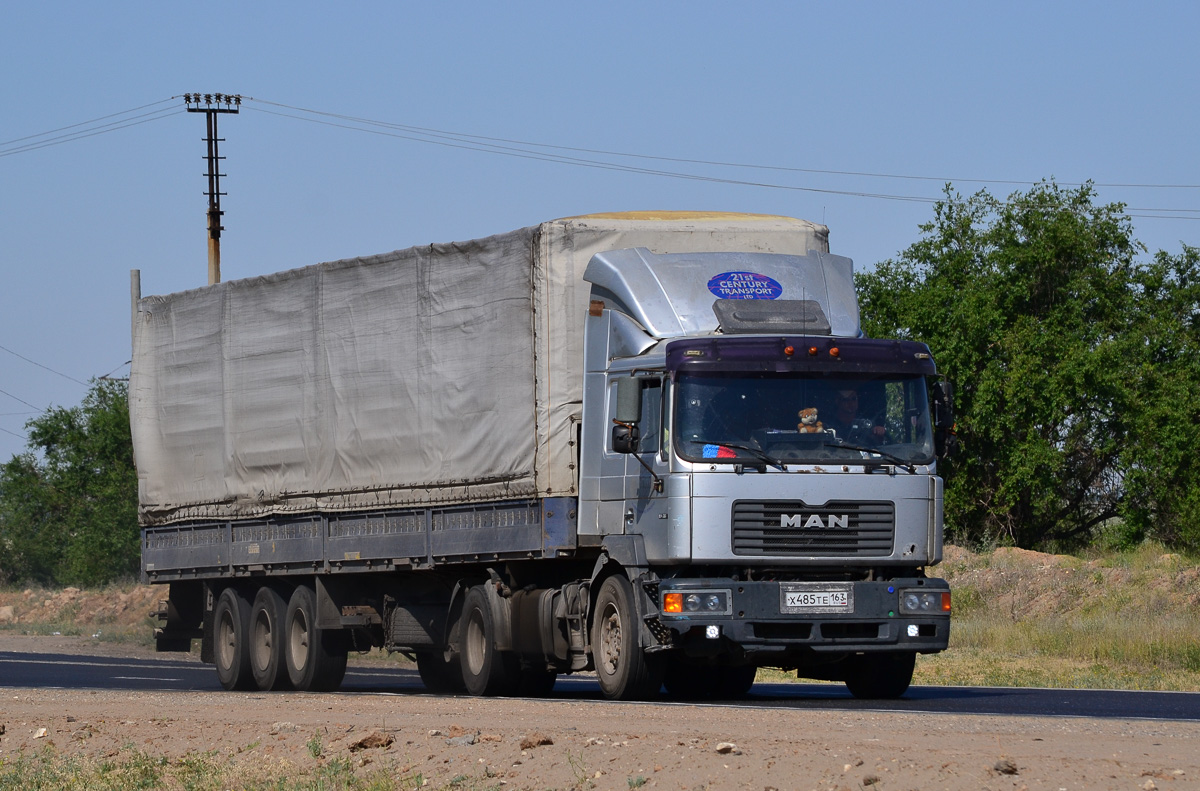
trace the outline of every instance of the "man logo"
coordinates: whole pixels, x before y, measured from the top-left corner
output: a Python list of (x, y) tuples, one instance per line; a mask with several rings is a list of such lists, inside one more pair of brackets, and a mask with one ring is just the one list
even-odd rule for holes
[(802, 514), (781, 514), (780, 521), (780, 527), (793, 527), (805, 529), (838, 529), (849, 529), (849, 519), (848, 514), (837, 515), (831, 514), (828, 518), (828, 522), (823, 521), (821, 516), (817, 514), (810, 515), (806, 520)]

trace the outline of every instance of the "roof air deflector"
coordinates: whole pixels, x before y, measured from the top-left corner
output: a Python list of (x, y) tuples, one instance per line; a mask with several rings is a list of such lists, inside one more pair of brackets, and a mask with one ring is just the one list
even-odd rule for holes
[(831, 332), (831, 326), (819, 302), (815, 300), (802, 300), (718, 299), (712, 305), (722, 332), (729, 334), (773, 333), (829, 336)]

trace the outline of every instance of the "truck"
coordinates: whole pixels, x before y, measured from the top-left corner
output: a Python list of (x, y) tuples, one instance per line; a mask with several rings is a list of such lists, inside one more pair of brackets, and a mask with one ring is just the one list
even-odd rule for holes
[(951, 443), (953, 391), (922, 342), (863, 336), (850, 259), (829, 253), (827, 227), (788, 217), (712, 212), (627, 212), (564, 218), (468, 242), (431, 244), (136, 300), (129, 398), (138, 481), (142, 579), (168, 588), (157, 611), (156, 647), (187, 651), (195, 638), (225, 689), (334, 690), (344, 679), (348, 653), (379, 648), (409, 656), (430, 691), (476, 695), (545, 695), (561, 674), (593, 672), (605, 697), (616, 700), (734, 698), (748, 693), (761, 666), (843, 683), (856, 698), (895, 698), (910, 685), (916, 656), (947, 649), (951, 608), (950, 586), (927, 572), (941, 560), (943, 488), (936, 467)]

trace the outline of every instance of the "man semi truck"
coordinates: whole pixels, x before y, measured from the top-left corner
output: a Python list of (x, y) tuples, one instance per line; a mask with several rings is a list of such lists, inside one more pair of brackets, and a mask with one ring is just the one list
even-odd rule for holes
[(945, 650), (949, 635), (950, 587), (925, 572), (942, 557), (942, 484), (936, 469), (952, 419), (951, 393), (923, 343), (863, 337), (849, 259), (828, 253), (826, 227), (791, 218), (723, 213), (637, 212), (568, 218), (464, 243), (430, 245), (142, 299), (137, 303), (130, 402), (139, 487), (143, 579), (168, 586), (155, 639), (160, 650), (187, 650), (195, 638), (226, 689), (334, 689), (342, 682), (348, 652), (379, 647), (412, 655), (428, 688), (482, 695), (544, 693), (561, 673), (593, 670), (608, 698), (703, 697), (744, 695), (760, 666), (794, 669), (800, 677), (843, 681), (856, 697), (899, 697), (910, 684), (916, 654)]

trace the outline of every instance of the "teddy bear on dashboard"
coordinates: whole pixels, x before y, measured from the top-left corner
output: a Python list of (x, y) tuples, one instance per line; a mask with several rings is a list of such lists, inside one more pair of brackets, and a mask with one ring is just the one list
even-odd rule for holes
[(823, 430), (823, 424), (818, 418), (818, 410), (813, 407), (800, 410), (798, 414), (800, 418), (797, 428), (799, 433), (821, 433)]

